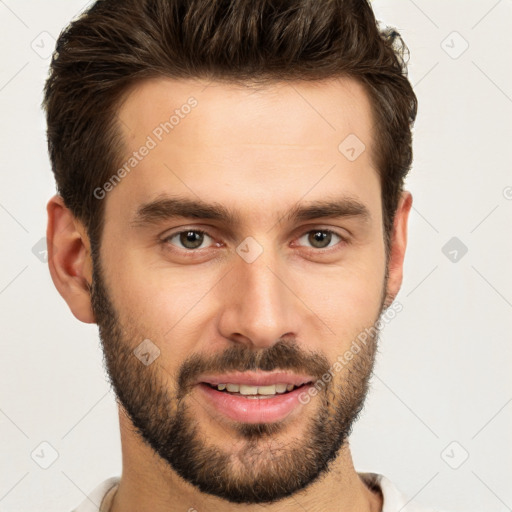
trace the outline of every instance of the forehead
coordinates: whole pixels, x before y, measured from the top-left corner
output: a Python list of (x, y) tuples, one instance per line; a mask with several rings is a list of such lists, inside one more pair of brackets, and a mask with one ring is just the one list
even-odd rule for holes
[[(128, 144), (140, 135), (152, 133), (159, 124), (171, 120), (172, 130), (176, 143), (183, 143), (191, 133), (177, 127), (191, 111), (191, 118), (200, 119), (202, 125), (209, 127), (215, 125), (219, 130), (202, 130), (200, 134), (202, 145), (212, 145), (219, 141), (223, 143), (226, 136), (233, 136), (232, 142), (252, 144), (268, 144), (276, 146), (280, 144), (305, 146), (304, 136), (311, 137), (312, 131), (327, 137), (326, 143), (335, 142), (345, 133), (352, 133), (370, 143), (372, 120), (371, 107), (367, 93), (362, 84), (352, 78), (343, 78), (304, 82), (278, 82), (265, 85), (257, 85), (158, 78), (140, 82), (128, 90), (119, 112), (122, 123), (121, 130)], [(195, 107), (189, 108), (190, 103), (198, 103)]]
[(378, 175), (373, 164), (373, 121), (370, 101), (363, 86), (349, 78), (311, 82), (276, 83), (258, 87), (228, 83), (160, 78), (140, 82), (128, 92), (118, 112), (125, 153), (120, 166), (124, 166), (123, 180), (109, 194), (109, 203), (120, 202), (125, 215), (134, 212), (138, 206), (167, 193), (207, 200), (214, 197), (217, 203), (230, 203), (254, 213), (255, 209), (272, 209), (274, 203), (282, 208), (285, 201), (294, 204), (301, 199), (318, 199), (336, 190), (368, 202), (377, 201)]

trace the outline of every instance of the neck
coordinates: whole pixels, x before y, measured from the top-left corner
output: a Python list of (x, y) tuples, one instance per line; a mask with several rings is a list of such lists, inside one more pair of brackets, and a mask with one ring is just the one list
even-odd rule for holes
[[(120, 409), (119, 413), (121, 434), (123, 470), (120, 482), (109, 512), (170, 512), (188, 510), (192, 511), (241, 512), (261, 512), (261, 504), (248, 505), (231, 503), (214, 496), (203, 493), (193, 486), (179, 477), (147, 444), (143, 442), (125, 413)], [(302, 512), (306, 510), (312, 512), (330, 510), (338, 512), (380, 512), (382, 508), (382, 496), (367, 487), (354, 468), (348, 443), (345, 443), (340, 450), (338, 456), (330, 465), (330, 470), (306, 488), (289, 497), (272, 504), (264, 504), (266, 512)]]

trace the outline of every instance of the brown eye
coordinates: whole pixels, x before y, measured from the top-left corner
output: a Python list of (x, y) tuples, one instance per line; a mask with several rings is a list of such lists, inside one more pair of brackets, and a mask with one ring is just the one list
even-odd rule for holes
[(323, 249), (328, 248), (333, 240), (333, 237), (338, 238), (340, 242), (342, 239), (339, 235), (329, 230), (311, 230), (304, 235), (298, 240), (306, 239), (308, 244), (312, 247), (318, 249)]
[(169, 236), (164, 240), (176, 245), (172, 240), (177, 239), (179, 243), (178, 247), (183, 248), (188, 250), (192, 250), (200, 248), (203, 244), (206, 238), (211, 238), (205, 232), (198, 230), (186, 230)]

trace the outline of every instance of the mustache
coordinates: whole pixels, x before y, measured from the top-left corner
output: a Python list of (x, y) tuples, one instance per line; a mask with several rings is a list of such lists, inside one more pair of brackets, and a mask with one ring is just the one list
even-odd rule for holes
[(180, 367), (178, 379), (178, 387), (184, 395), (196, 381), (199, 376), (205, 373), (223, 373), (235, 371), (259, 371), (271, 372), (275, 370), (289, 371), (297, 373), (306, 373), (319, 380), (330, 368), (329, 360), (321, 353), (301, 350), (296, 343), (290, 340), (280, 339), (270, 347), (260, 351), (256, 351), (244, 345), (233, 346), (220, 353), (208, 358), (199, 354), (193, 354)]

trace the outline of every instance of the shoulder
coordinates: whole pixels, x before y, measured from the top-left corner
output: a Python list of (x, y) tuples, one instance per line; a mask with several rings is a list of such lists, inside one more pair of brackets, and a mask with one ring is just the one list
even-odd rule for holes
[[(98, 484), (79, 506), (71, 512), (104, 512), (102, 508), (102, 503), (107, 494), (119, 485), (120, 477), (112, 477)], [(104, 511), (107, 512), (108, 508)]]
[(421, 506), (401, 492), (394, 483), (383, 475), (376, 473), (362, 472), (358, 472), (358, 474), (365, 484), (372, 490), (380, 490), (383, 497), (383, 505), (382, 512), (448, 512), (442, 510)]

